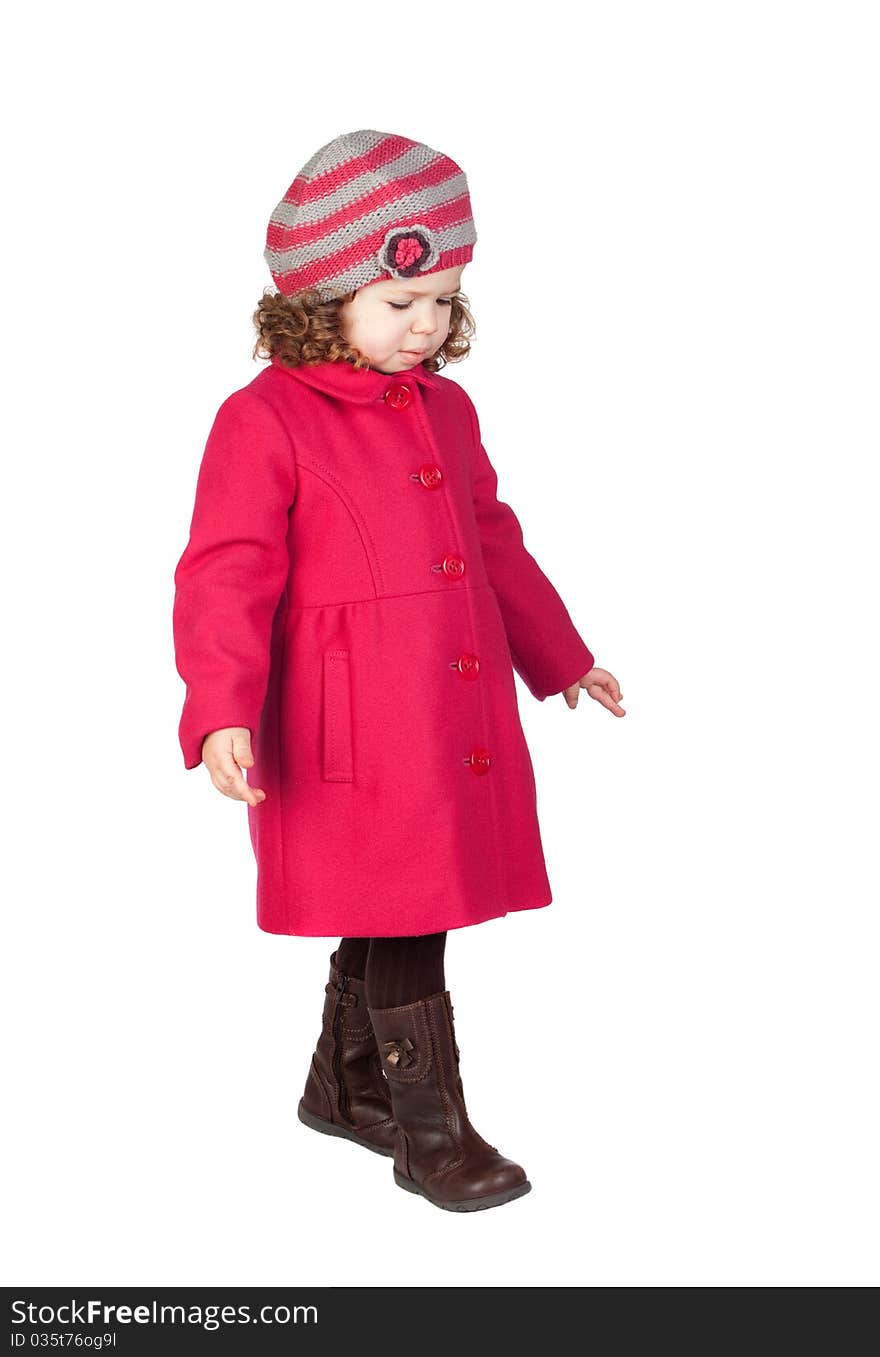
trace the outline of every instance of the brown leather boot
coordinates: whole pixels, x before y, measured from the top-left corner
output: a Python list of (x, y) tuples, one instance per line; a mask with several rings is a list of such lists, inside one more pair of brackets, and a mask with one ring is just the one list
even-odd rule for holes
[(394, 1179), (400, 1187), (423, 1196), (443, 1210), (472, 1211), (501, 1205), (528, 1192), (531, 1186), (521, 1165), (503, 1157), (478, 1134), (468, 1118), (459, 1071), (459, 1050), (455, 1040), (451, 999), (448, 991), (408, 1005), (369, 1011), (391, 1092), (393, 1110), (398, 1132), (394, 1155)]
[(335, 950), (331, 957), (330, 979), (325, 989), (322, 1029), (298, 1111), (299, 1119), (312, 1129), (351, 1140), (386, 1156), (392, 1156), (396, 1134), (388, 1083), (384, 1075), (366, 1003), (364, 981), (337, 970)]

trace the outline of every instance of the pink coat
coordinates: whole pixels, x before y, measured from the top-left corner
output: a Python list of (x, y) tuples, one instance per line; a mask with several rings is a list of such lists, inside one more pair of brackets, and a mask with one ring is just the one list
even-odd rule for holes
[(247, 779), (267, 792), (265, 801), (247, 811), (257, 866), (257, 923), (267, 932), (319, 936), (415, 935), (471, 925), (514, 911), (546, 906), (552, 898), (540, 839), (533, 768), (520, 722), (513, 667), (538, 701), (577, 682), (595, 663), (555, 589), (525, 548), (518, 518), (500, 499), (471, 399), (457, 382), (419, 366), (391, 375), (338, 362), (288, 369), (275, 360), (222, 403), (211, 428), (199, 473), (189, 541), (175, 571), (174, 634), (177, 668), (187, 687), (179, 733), (186, 768), (199, 765), (203, 738), (216, 728), (248, 727), (256, 762)]

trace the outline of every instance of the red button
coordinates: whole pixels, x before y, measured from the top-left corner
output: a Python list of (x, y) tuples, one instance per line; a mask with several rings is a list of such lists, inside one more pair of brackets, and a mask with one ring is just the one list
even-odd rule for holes
[(491, 763), (491, 756), (489, 750), (482, 748), (476, 748), (470, 752), (464, 761), (470, 764), (472, 772), (477, 775), (485, 775), (489, 770)]
[(385, 402), (393, 409), (402, 409), (407, 407), (410, 403), (412, 399), (410, 388), (402, 383), (392, 383), (385, 393), (384, 398)]
[(458, 670), (464, 679), (473, 680), (478, 677), (480, 666), (480, 662), (477, 656), (471, 653), (465, 652), (458, 657), (457, 666)]
[(465, 568), (465, 562), (461, 557), (451, 554), (444, 556), (442, 564), (443, 571), (449, 578), (459, 578), (463, 575)]
[(443, 478), (441, 469), (434, 464), (423, 464), (419, 469), (418, 477), (424, 487), (432, 490), (438, 488)]

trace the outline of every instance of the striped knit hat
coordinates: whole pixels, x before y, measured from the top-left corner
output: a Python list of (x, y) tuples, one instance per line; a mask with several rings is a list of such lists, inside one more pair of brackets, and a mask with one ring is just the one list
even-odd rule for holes
[(402, 136), (371, 130), (360, 130), (339, 136), (319, 149), (301, 169), (270, 217), (264, 256), (279, 292), (289, 296), (308, 288), (317, 288), (322, 301), (332, 300), (371, 283), (392, 277), (402, 279), (440, 271), (470, 262), (476, 237), (465, 175), (454, 161), (425, 145)]

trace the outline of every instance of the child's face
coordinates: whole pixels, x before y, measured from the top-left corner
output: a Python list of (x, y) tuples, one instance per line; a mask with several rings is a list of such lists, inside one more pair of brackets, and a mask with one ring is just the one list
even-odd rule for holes
[(423, 276), (403, 280), (387, 279), (359, 289), (354, 298), (341, 307), (341, 324), (344, 338), (365, 355), (373, 367), (385, 372), (402, 372), (429, 357), (441, 347), (448, 334), (451, 314), (451, 299), (460, 287), (462, 273), (465, 265)]

